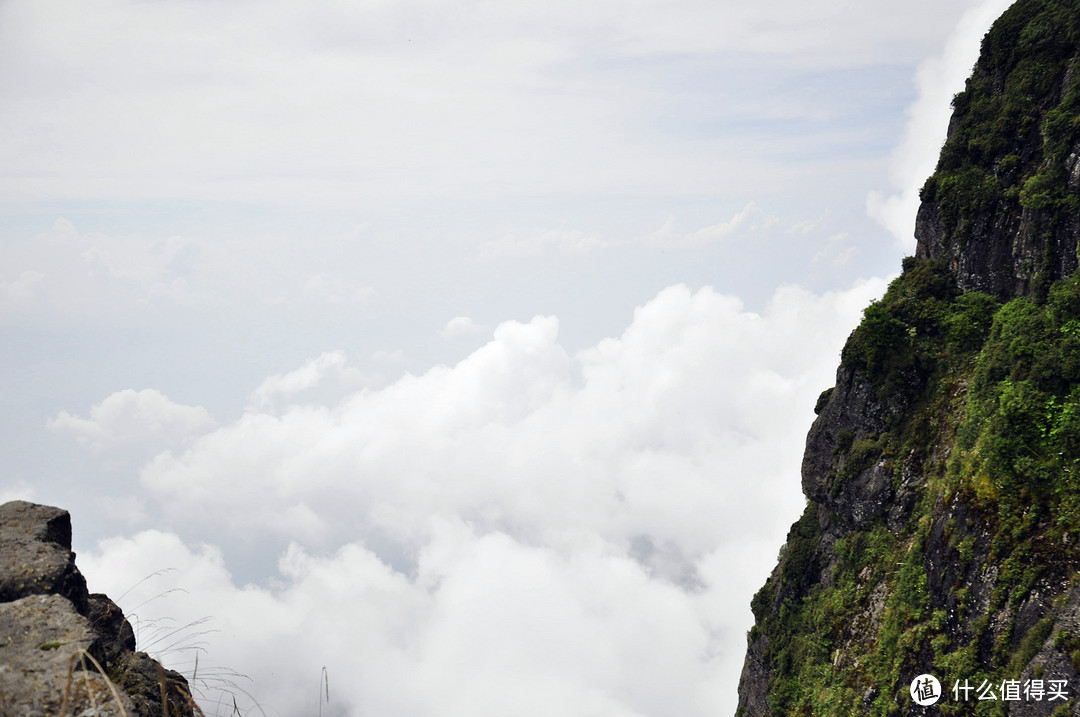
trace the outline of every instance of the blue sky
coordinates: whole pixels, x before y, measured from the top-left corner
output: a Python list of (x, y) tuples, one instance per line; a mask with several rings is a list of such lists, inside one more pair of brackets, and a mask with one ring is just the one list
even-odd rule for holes
[[(830, 385), (844, 338), (911, 249), (915, 199), (943, 141), (949, 100), (970, 70), (982, 34), (1008, 2), (698, 2), (241, 2), (6, 1), (0, 16), (0, 294), (2, 498), (23, 497), (71, 509), (80, 561), (93, 589), (118, 595), (161, 568), (125, 598), (150, 646), (156, 619), (212, 620), (162, 656), (182, 670), (201, 646), (200, 662), (248, 675), (234, 692), (274, 715), (312, 711), (321, 666), (335, 684), (330, 713), (416, 715), (707, 715), (732, 713), (751, 596), (770, 570), (787, 528), (802, 508), (798, 464), (815, 397)], [(209, 706), (225, 683), (207, 669), (199, 686)]]

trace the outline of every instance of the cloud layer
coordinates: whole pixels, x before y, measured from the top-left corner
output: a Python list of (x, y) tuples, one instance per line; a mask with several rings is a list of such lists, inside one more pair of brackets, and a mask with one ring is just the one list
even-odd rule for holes
[(177, 404), (171, 401), (159, 391), (152, 389), (138, 391), (127, 389), (113, 394), (91, 408), (89, 418), (82, 418), (63, 411), (47, 423), (50, 429), (71, 434), (79, 444), (97, 453), (137, 444), (142, 446), (183, 445), (193, 437), (217, 427), (209, 412), (202, 407)]
[[(252, 676), (243, 688), (283, 715), (313, 708), (321, 666), (329, 672), (334, 705), (350, 714), (447, 715), (705, 715), (732, 708), (748, 620), (748, 600), (772, 566), (780, 537), (802, 507), (797, 471), (813, 400), (830, 383), (840, 345), (864, 305), (885, 287), (877, 281), (819, 296), (795, 287), (780, 288), (761, 315), (745, 311), (738, 299), (705, 289), (670, 286), (637, 310), (625, 332), (572, 356), (559, 345), (556, 317), (501, 323), (487, 343), (456, 364), (401, 378), (381, 388), (352, 389), (297, 402), (296, 397), (347, 366), (341, 353), (324, 354), (291, 373), (266, 379), (240, 418), (154, 457), (141, 471), (142, 489), (183, 535), (212, 537), (223, 549), (156, 530), (104, 541), (83, 565), (95, 588), (121, 594), (149, 573), (172, 566), (186, 597), (149, 602), (136, 611), (150, 624), (168, 614), (182, 623), (211, 614), (220, 632), (205, 636), (208, 660)], [(253, 585), (238, 585), (223, 557), (239, 544), (287, 545), (275, 572)], [(165, 588), (153, 579), (127, 596), (130, 603)], [(180, 646), (171, 652), (178, 667), (192, 656)]]
[[(565, 192), (704, 192), (706, 187), (740, 187), (752, 180), (768, 185), (767, 171), (720, 136), (706, 142), (665, 143), (671, 128), (655, 127), (657, 107), (676, 110), (693, 95), (677, 75), (673, 94), (650, 72), (641, 73), (641, 58), (695, 57), (717, 62), (792, 61), (809, 70), (910, 61), (952, 21), (958, 4), (915, 0), (909, 3), (769, 0), (757, 3), (637, 0), (625, 3), (517, 2), (511, 5), (470, 2), (321, 3), (300, 6), (287, 2), (217, 4), (91, 0), (74, 6), (54, 0), (12, 0), (0, 6), (0, 127), (11, 140), (0, 147), (0, 189), (11, 202), (80, 198), (132, 201), (157, 198), (273, 202), (308, 206), (427, 197), (521, 196)], [(757, 119), (812, 119), (799, 99), (776, 97), (760, 100)]]

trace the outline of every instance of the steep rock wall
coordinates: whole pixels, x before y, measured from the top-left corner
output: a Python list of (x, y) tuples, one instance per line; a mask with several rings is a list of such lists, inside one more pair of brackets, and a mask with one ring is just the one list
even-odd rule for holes
[(1080, 128), (1074, 120), (1080, 111), (1080, 74), (1077, 70), (1077, 16), (1073, 3), (1020, 0), (1001, 17), (984, 41), (980, 58), (964, 90), (953, 101), (954, 111), (936, 171), (925, 183), (915, 229), (918, 257), (946, 259), (962, 289), (974, 289), (1005, 298), (1021, 295), (1044, 295), (1050, 282), (1071, 275), (1078, 266), (1077, 251), (1080, 228)]
[[(917, 251), (881, 301), (870, 307), (845, 346), (834, 387), (821, 394), (801, 470), (808, 507), (788, 536), (772, 575), (753, 600), (754, 621), (739, 688), (739, 715), (1080, 715), (1080, 279), (1076, 278), (1080, 201), (1080, 1), (1018, 0), (988, 32), (971, 79), (957, 99), (939, 165), (924, 187), (916, 228)], [(934, 705), (917, 706), (908, 692), (912, 679), (925, 672), (939, 677), (944, 693)]]

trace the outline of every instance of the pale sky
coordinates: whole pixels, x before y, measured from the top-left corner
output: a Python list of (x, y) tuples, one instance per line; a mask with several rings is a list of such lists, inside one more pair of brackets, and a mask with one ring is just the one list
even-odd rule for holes
[(26, 498), (70, 509), (80, 563), (92, 590), (109, 592), (136, 622), (142, 647), (184, 672), (200, 649), (197, 688), (210, 715), (223, 692), (270, 715), (316, 714), (323, 666), (331, 689), (323, 714), (435, 717), (732, 715), (752, 596), (772, 568), (788, 527), (803, 508), (798, 469), (816, 395), (831, 385), (843, 341), (910, 252), (918, 188), (933, 169), (954, 94), (972, 68), (982, 35), (1009, 0), (612, 2), (264, 1), (3, 0), (0, 4), (0, 190), (1, 499)]

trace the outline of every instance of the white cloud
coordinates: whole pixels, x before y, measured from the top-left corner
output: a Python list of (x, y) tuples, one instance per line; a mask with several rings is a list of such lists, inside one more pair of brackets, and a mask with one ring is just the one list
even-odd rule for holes
[(482, 244), (479, 251), (480, 256), (486, 258), (512, 256), (538, 256), (552, 250), (561, 255), (580, 255), (610, 246), (611, 242), (594, 235), (579, 230), (565, 229), (551, 229), (549, 230), (535, 230), (519, 235), (505, 235)]
[(400, 368), (408, 365), (414, 362), (414, 359), (401, 349), (389, 350), (380, 349), (372, 353), (370, 358), (375, 363), (390, 368)]
[[(572, 357), (559, 344), (555, 317), (500, 324), (489, 342), (458, 363), (328, 400), (294, 404), (276, 413), (251, 407), (242, 417), (196, 439), (187, 449), (162, 453), (142, 469), (141, 483), (174, 525), (251, 545), (293, 543), (265, 586), (235, 585), (217, 548), (185, 545), (176, 535), (151, 532), (100, 543), (100, 554), (80, 564), (96, 588), (121, 593), (152, 570), (174, 566), (186, 600), (141, 608), (148, 618), (170, 614), (182, 622), (212, 614), (221, 633), (207, 636), (207, 658), (253, 676), (250, 692), (282, 714), (302, 711), (326, 664), (337, 707), (355, 713), (422, 715), (704, 715), (732, 709), (751, 596), (767, 575), (787, 527), (802, 507), (797, 468), (814, 398), (831, 383), (840, 345), (865, 304), (885, 289), (881, 280), (818, 296), (796, 287), (780, 288), (761, 314), (746, 311), (738, 299), (706, 289), (672, 286), (638, 309), (626, 331)], [(339, 354), (323, 354), (295, 372), (270, 378), (257, 396), (296, 395), (345, 363)]]
[(794, 237), (805, 237), (823, 228), (827, 223), (830, 213), (827, 211), (815, 218), (804, 220), (792, 223), (785, 229), (784, 235)]
[[(753, 202), (749, 202), (729, 219), (690, 231), (679, 231), (675, 215), (669, 216), (659, 229), (647, 235), (614, 240), (572, 229), (536, 230), (525, 235), (509, 235), (484, 243), (480, 248), (480, 256), (487, 258), (509, 256), (538, 256), (552, 250), (562, 255), (583, 255), (596, 250), (637, 246), (666, 250), (692, 250), (706, 247), (742, 233), (756, 232), (780, 223), (780, 219), (773, 215), (767, 215)], [(788, 231), (810, 231), (805, 221)]]
[(278, 399), (294, 399), (298, 395), (327, 384), (327, 379), (333, 378), (336, 385), (332, 387), (334, 395), (363, 386), (373, 385), (381, 381), (381, 377), (366, 374), (358, 369), (348, 365), (345, 352), (341, 351), (323, 352), (317, 357), (305, 361), (303, 365), (296, 369), (282, 374), (275, 374), (266, 378), (249, 397), (249, 409), (257, 411), (270, 409)]
[(251, 401), (255, 408), (263, 408), (271, 403), (276, 396), (287, 397), (296, 393), (317, 386), (322, 379), (325, 372), (331, 369), (341, 370), (346, 365), (346, 357), (344, 351), (324, 352), (314, 359), (310, 359), (301, 367), (285, 374), (276, 374), (266, 378), (252, 394)]
[(825, 247), (815, 254), (812, 260), (815, 263), (828, 260), (834, 267), (840, 267), (847, 263), (851, 258), (859, 254), (859, 247), (846, 243), (849, 238), (847, 233), (843, 232), (828, 237)]
[(205, 408), (174, 403), (159, 391), (152, 389), (140, 390), (126, 389), (112, 394), (90, 408), (90, 418), (81, 418), (63, 410), (46, 424), (52, 430), (70, 434), (82, 446), (96, 453), (102, 453), (116, 449), (135, 445), (160, 449), (165, 446), (181, 446), (195, 437), (218, 426)]
[(196, 291), (189, 282), (190, 264), (200, 252), (199, 244), (180, 236), (154, 237), (81, 232), (68, 220), (61, 218), (55, 220), (49, 229), (31, 237), (10, 236), (0, 249), (0, 259), (11, 274), (0, 274), (0, 316), (55, 314), (80, 317), (115, 316), (144, 310), (162, 304), (186, 306), (208, 298), (206, 292)]
[(993, 22), (1014, 0), (986, 0), (965, 13), (939, 56), (929, 58), (920, 64), (915, 78), (919, 93), (918, 99), (907, 109), (908, 119), (901, 144), (893, 154), (890, 174), (895, 193), (887, 195), (880, 191), (871, 191), (867, 197), (867, 210), (870, 216), (891, 232), (905, 252), (913, 253), (915, 248), (914, 225), (919, 203), (919, 190), (934, 170), (945, 137), (951, 111), (950, 102), (953, 96), (962, 89), (978, 57), (981, 40)]
[[(732, 651), (718, 643), (726, 639), (741, 643), (743, 634), (729, 635), (717, 621), (727, 617), (713, 605), (740, 568), (719, 554), (709, 564), (714, 583), (708, 593), (694, 593), (650, 577), (642, 566), (598, 541), (582, 541), (573, 552), (527, 545), (501, 533), (477, 534), (462, 522), (441, 525), (421, 554), (415, 577), (394, 572), (363, 546), (351, 542), (320, 558), (293, 544), (279, 561), (280, 579), (273, 588), (234, 584), (220, 552), (211, 546), (185, 546), (176, 535), (148, 530), (129, 539), (102, 540), (99, 553), (79, 556), (92, 589), (125, 585), (124, 608), (134, 614), (141, 647), (159, 653), (167, 665), (190, 673), (200, 644), (198, 691), (210, 706), (229, 685), (216, 678), (226, 668), (240, 671), (252, 680), (237, 681), (273, 715), (308, 711), (323, 665), (327, 668), (331, 698), (328, 713), (428, 715), (447, 717), (556, 714), (610, 716), (661, 714), (710, 715), (730, 703)], [(176, 573), (138, 583), (163, 567), (175, 568)], [(190, 623), (192, 627), (161, 640), (162, 633)], [(179, 584), (183, 594), (162, 595)], [(246, 708), (247, 696), (237, 691), (238, 702)]]
[[(676, 232), (676, 222), (673, 216), (668, 219), (660, 229), (644, 238), (642, 244), (658, 248), (695, 249), (723, 240), (740, 232), (755, 229), (750, 224), (753, 217), (762, 215), (762, 210), (751, 201), (730, 219), (686, 233)], [(763, 222), (775, 221), (776, 217), (764, 217)]]
[(54, 0), (11, 0), (0, 7), (0, 130), (11, 139), (0, 147), (0, 191), (14, 202), (82, 198), (132, 201), (157, 198), (276, 203), (321, 207), (439, 197), (516, 196), (561, 193), (700, 193), (775, 183), (775, 174), (744, 154), (737, 142), (667, 142), (648, 130), (652, 108), (680, 98), (661, 91), (641, 62), (674, 57), (743, 57), (746, 67), (761, 63), (763, 56), (815, 68), (912, 61), (944, 31), (968, 0), (915, 0), (911, 3), (771, 0), (755, 3), (645, 0), (591, 3), (531, 2), (505, 4), (430, 2), (297, 4), (284, 1), (230, 4), (88, 0), (74, 6)]
[(305, 300), (324, 302), (328, 304), (362, 304), (372, 297), (375, 292), (374, 288), (367, 286), (358, 287), (351, 285), (345, 278), (325, 273), (320, 273), (311, 276), (305, 280), (300, 294)]
[(439, 333), (440, 337), (447, 340), (451, 340), (467, 336), (472, 336), (485, 333), (490, 330), (486, 327), (475, 323), (473, 319), (467, 316), (457, 316), (448, 321), (446, 325)]
[(364, 276), (365, 266), (344, 258), (341, 246), (349, 240), (328, 233), (302, 242), (280, 236), (268, 236), (248, 228), (223, 237), (87, 232), (60, 217), (46, 231), (33, 235), (12, 233), (0, 246), (0, 318), (28, 318), (57, 317), (86, 319), (158, 316), (177, 307), (191, 317), (206, 309), (238, 315), (253, 310), (298, 310), (313, 316), (340, 316), (352, 319), (378, 295)]
[(6, 309), (31, 303), (34, 299), (38, 288), (41, 284), (46, 275), (42, 272), (31, 270), (24, 270), (14, 279), (10, 281), (0, 281), (0, 309)]

